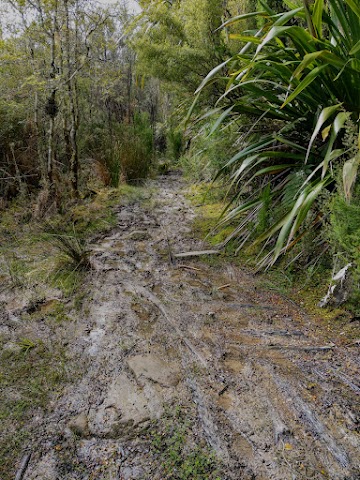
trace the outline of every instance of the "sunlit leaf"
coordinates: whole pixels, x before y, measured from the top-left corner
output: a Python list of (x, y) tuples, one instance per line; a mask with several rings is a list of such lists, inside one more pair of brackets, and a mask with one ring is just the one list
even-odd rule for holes
[[(305, 158), (305, 162), (307, 162), (310, 152), (312, 146), (317, 136), (325, 122), (340, 108), (341, 104), (337, 104), (323, 109), (320, 114), (314, 130), (311, 137), (307, 151), (306, 157)], [(322, 130), (322, 137), (324, 141), (327, 137), (331, 128), (331, 125), (326, 128)]]
[(354, 55), (360, 51), (360, 39), (352, 48), (349, 53), (349, 55)]
[(332, 126), (331, 124), (327, 126), (327, 127), (322, 130), (321, 134), (322, 136), (322, 140), (325, 141), (328, 137), (330, 133)]
[(304, 90), (326, 69), (328, 68), (328, 65), (322, 65), (318, 67), (316, 67), (301, 81), (292, 94), (288, 97), (284, 103), (283, 102), (282, 108), (292, 101)]
[(355, 183), (357, 176), (358, 169), (360, 160), (360, 152), (355, 157), (345, 162), (343, 168), (343, 184), (345, 199), (350, 202), (353, 187)]

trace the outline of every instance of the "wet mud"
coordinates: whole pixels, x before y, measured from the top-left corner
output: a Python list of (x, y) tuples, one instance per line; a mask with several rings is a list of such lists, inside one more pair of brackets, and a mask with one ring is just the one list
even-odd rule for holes
[(186, 184), (174, 173), (152, 182), (155, 191), (150, 202), (118, 207), (118, 226), (104, 238), (95, 240), (90, 246), (92, 269), (86, 281), (87, 296), (81, 312), (74, 314), (66, 342), (69, 370), (74, 364), (79, 374), (53, 402), (46, 417), (38, 419), (37, 435), (33, 439), (33, 453), (25, 478), (29, 480), (42, 479), (161, 479), (156, 457), (141, 439), (148, 426), (160, 420), (168, 408), (188, 408), (192, 428), (215, 452), (222, 464), (222, 479), (293, 480), (355, 480), (360, 478), (359, 346), (355, 343), (349, 346), (329, 334), (313, 316), (307, 314), (292, 301), (261, 287), (257, 278), (244, 269), (220, 262), (212, 265), (201, 257), (175, 257), (180, 253), (209, 249), (207, 245), (192, 236), (191, 226), (196, 214), (185, 197)]

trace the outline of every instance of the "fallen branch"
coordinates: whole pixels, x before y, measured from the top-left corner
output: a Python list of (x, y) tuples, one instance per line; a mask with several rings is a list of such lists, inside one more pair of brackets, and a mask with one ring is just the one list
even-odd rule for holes
[(183, 258), (195, 256), (212, 255), (220, 254), (221, 252), (218, 250), (206, 250), (202, 251), (194, 251), (182, 253), (174, 254), (174, 257), (177, 258)]
[(223, 285), (217, 288), (218, 291), (221, 290), (231, 287), (231, 284), (226, 284), (224, 285)]
[(23, 456), (23, 457), (21, 461), (20, 466), (18, 470), (16, 475), (15, 480), (22, 480), (25, 474), (28, 467), (31, 456), (32, 455), (30, 451)]

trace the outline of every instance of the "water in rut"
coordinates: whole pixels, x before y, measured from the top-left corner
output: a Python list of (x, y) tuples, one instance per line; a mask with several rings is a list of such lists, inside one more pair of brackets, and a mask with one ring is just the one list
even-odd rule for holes
[(184, 197), (185, 185), (176, 173), (151, 182), (154, 192), (151, 201), (144, 205), (137, 203), (118, 208), (118, 225), (104, 238), (98, 239), (91, 244), (93, 268), (87, 279), (88, 294), (81, 313), (61, 331), (66, 344), (69, 372), (73, 367), (78, 373), (60, 397), (54, 399), (47, 414), (33, 419), (35, 426), (30, 448), (33, 454), (23, 477), (28, 480), (113, 479), (165, 479), (158, 453), (152, 449), (149, 428), (179, 406), (185, 411), (195, 443), (206, 443), (215, 453), (220, 464), (218, 479), (294, 480), (325, 479), (351, 480), (360, 479), (359, 344), (355, 342), (348, 345), (334, 337), (292, 302), (259, 286), (258, 280), (246, 271), (228, 264), (212, 266), (200, 256), (176, 257), (178, 253), (203, 250), (209, 247), (191, 236), (191, 226), (196, 214)]

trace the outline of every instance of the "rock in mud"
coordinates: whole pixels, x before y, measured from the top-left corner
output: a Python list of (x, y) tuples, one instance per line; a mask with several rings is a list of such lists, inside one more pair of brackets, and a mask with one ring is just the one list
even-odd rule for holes
[(145, 241), (150, 239), (151, 238), (150, 234), (146, 231), (135, 230), (127, 235), (126, 238), (126, 239), (130, 239), (136, 241)]
[(150, 402), (144, 392), (128, 378), (125, 374), (120, 374), (110, 387), (103, 402), (96, 410), (92, 409), (89, 414), (90, 431), (95, 436), (106, 438), (116, 438), (128, 435), (137, 425), (142, 424), (148, 420), (157, 417), (157, 411), (161, 415), (162, 410), (161, 403), (154, 392), (151, 392), (152, 402)]
[(89, 436), (90, 434), (88, 423), (88, 418), (85, 412), (82, 412), (77, 416), (70, 421), (69, 426), (70, 430), (74, 432), (77, 436), (85, 438)]
[(128, 360), (128, 365), (138, 380), (147, 379), (159, 384), (164, 387), (174, 387), (180, 382), (180, 369), (173, 363), (169, 363), (164, 361), (158, 357), (151, 354), (146, 355), (138, 355), (133, 357)]

